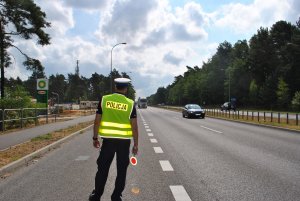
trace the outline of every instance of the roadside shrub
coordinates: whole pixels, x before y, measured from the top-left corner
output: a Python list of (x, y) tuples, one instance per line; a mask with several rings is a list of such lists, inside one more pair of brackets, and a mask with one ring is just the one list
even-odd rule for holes
[(300, 91), (297, 91), (294, 96), (292, 100), (292, 106), (294, 110), (299, 111), (300, 111)]
[(16, 86), (14, 90), (10, 89), (11, 88), (6, 88), (6, 93), (4, 98), (2, 99), (0, 99), (0, 108), (3, 109), (12, 109), (29, 107), (31, 105), (31, 101), (30, 96), (29, 96), (27, 91), (21, 86)]

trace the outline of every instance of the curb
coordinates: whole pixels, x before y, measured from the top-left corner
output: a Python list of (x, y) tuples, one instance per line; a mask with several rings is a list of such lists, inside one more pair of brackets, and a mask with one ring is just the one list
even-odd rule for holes
[(41, 156), (46, 153), (56, 148), (63, 143), (68, 141), (72, 139), (74, 137), (78, 135), (82, 132), (87, 130), (91, 128), (94, 125), (89, 125), (91, 126), (87, 126), (87, 127), (73, 133), (66, 137), (61, 139), (38, 150), (13, 162), (6, 165), (1, 168), (0, 169), (0, 177), (17, 169), (25, 165), (26, 165), (35, 158)]

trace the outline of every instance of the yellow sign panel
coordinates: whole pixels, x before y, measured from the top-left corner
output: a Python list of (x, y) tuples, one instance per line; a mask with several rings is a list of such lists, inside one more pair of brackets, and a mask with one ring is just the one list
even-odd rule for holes
[(128, 107), (128, 106), (127, 104), (111, 101), (107, 101), (106, 104), (106, 108), (108, 108), (118, 110), (127, 111)]

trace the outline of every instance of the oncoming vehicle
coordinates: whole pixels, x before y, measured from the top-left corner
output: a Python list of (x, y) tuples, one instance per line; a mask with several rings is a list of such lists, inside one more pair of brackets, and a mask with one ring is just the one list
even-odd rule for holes
[(182, 111), (182, 114), (183, 118), (185, 117), (189, 118), (194, 117), (203, 118), (204, 120), (205, 116), (205, 112), (204, 109), (199, 106), (200, 105), (194, 104), (189, 104), (185, 105)]
[(147, 99), (145, 98), (139, 98), (138, 101), (138, 108), (147, 108)]
[(226, 110), (227, 111), (231, 110), (235, 111), (236, 109), (235, 105), (229, 102), (225, 102), (222, 106), (221, 104), (221, 111)]

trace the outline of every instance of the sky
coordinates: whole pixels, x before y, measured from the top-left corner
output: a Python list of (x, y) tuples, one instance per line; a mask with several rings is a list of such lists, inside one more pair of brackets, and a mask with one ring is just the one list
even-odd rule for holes
[[(45, 68), (45, 72), (48, 77), (53, 74), (63, 74), (67, 77), (68, 73), (75, 73), (76, 61), (79, 60), (80, 75), (89, 78), (95, 72), (106, 76), (110, 74), (111, 65), (120, 72), (126, 72), (132, 79), (132, 83), (136, 91), (136, 97), (146, 97), (155, 93), (159, 87), (165, 87), (173, 82), (175, 76), (182, 75), (186, 70), (186, 66), (200, 66), (214, 55), (219, 44), (226, 40), (232, 44), (240, 40), (249, 40), (257, 31), (261, 27), (270, 27), (279, 20), (284, 20), (295, 24), (300, 16), (300, 0), (294, 0), (159, 0), (36, 0), (34, 1), (46, 14), (46, 20), (51, 22), (51, 27), (43, 30), (51, 35), (51, 45), (43, 46), (37, 45), (36, 40), (23, 40), (15, 37), (15, 45), (31, 57), (39, 59)], [(33, 73), (26, 70), (22, 63), (25, 58), (14, 49), (9, 49), (10, 54), (14, 57), (13, 65), (6, 69), (6, 77), (19, 77), (24, 81)], [(118, 45), (113, 48), (114, 45), (126, 42), (126, 45)]]

